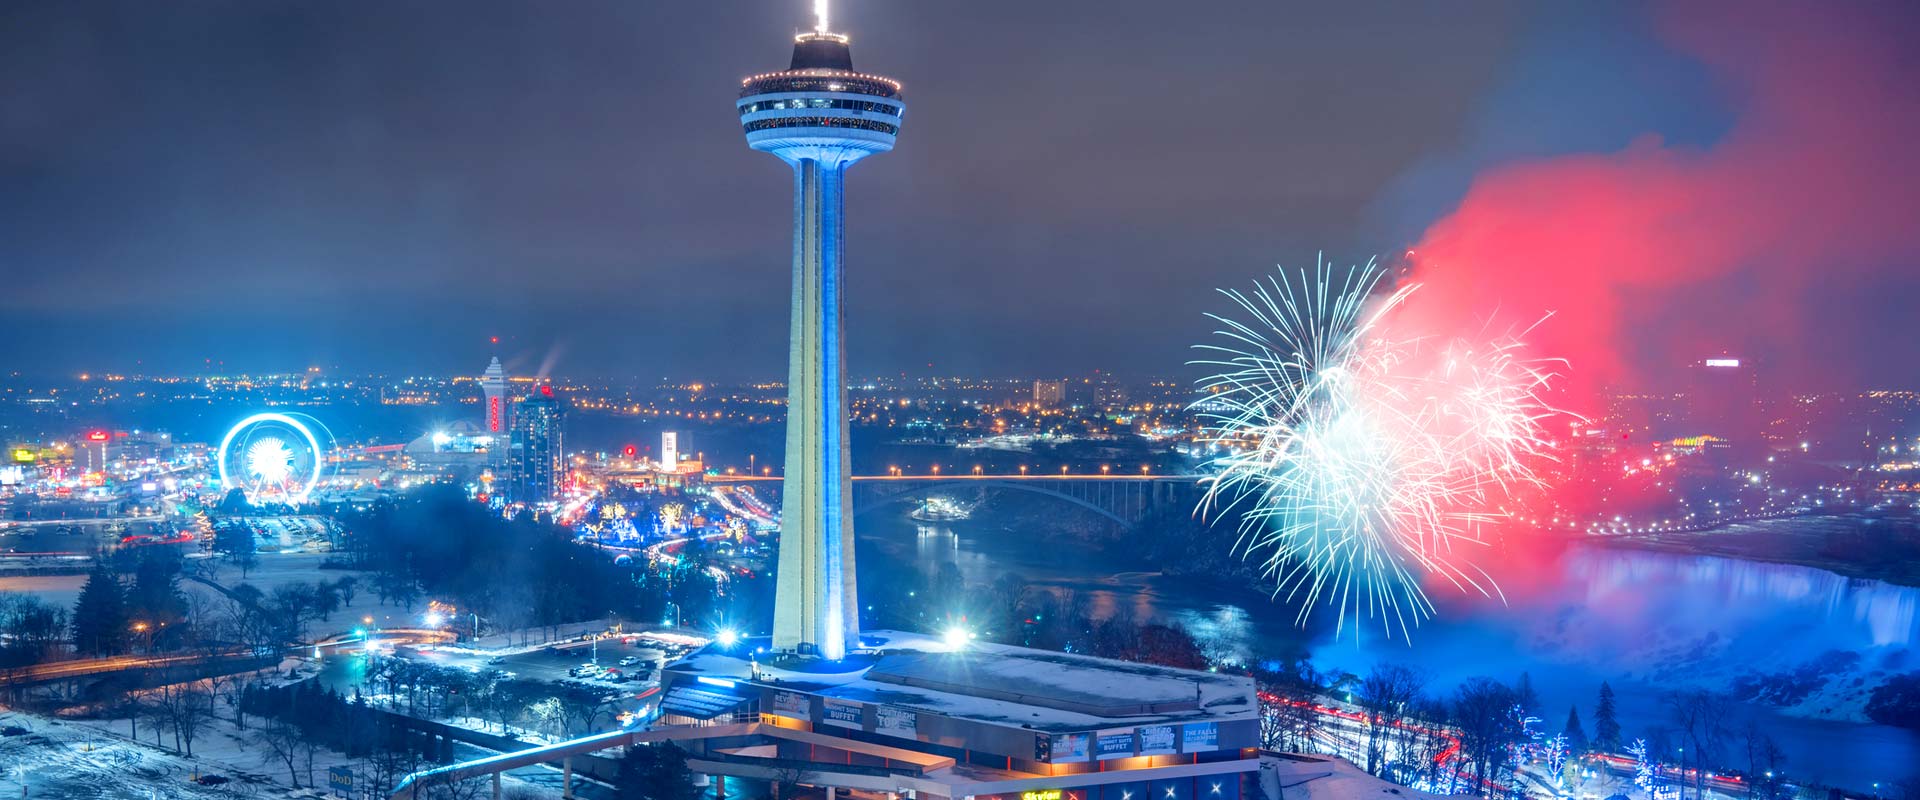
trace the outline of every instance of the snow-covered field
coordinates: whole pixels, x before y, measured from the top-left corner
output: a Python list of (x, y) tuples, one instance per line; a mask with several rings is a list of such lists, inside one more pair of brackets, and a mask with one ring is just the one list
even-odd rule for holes
[(0, 796), (84, 800), (152, 800), (156, 798), (227, 798), (255, 796), (272, 786), (264, 781), (249, 781), (235, 774), (231, 783), (215, 788), (192, 783), (194, 774), (222, 773), (205, 763), (181, 758), (151, 747), (134, 744), (92, 726), (0, 712), (0, 726), (19, 725), (34, 731), (28, 735), (0, 738)]
[[(17, 725), (31, 729), (32, 734), (0, 738), (0, 797), (53, 798), (61, 800), (137, 800), (218, 798), (222, 800), (268, 796), (303, 797), (323, 794), (330, 767), (346, 766), (362, 779), (371, 774), (368, 763), (324, 749), (315, 749), (310, 765), (303, 749), (293, 769), (262, 744), (258, 727), (241, 730), (224, 710), (195, 738), (191, 759), (172, 752), (172, 736), (163, 730), (159, 746), (153, 743), (154, 728), (143, 722), (139, 730), (141, 742), (129, 741), (126, 721), (92, 720), (60, 720), (0, 711), (0, 727)], [(530, 767), (506, 773), (502, 786), (510, 796), (540, 800), (560, 797), (560, 773), (548, 767)], [(610, 797), (611, 789), (577, 779), (576, 795), (586, 798)], [(457, 746), (457, 759), (478, 758), (492, 753), (467, 746)], [(219, 786), (204, 786), (194, 782), (196, 776), (217, 775), (230, 780)], [(316, 779), (323, 789), (317, 792), (311, 788)], [(296, 778), (302, 789), (292, 789)]]
[[(383, 604), (373, 590), (370, 572), (320, 568), (330, 554), (316, 553), (263, 553), (258, 556), (258, 564), (243, 575), (240, 570), (229, 563), (217, 562), (210, 574), (214, 581), (230, 589), (247, 583), (269, 594), (277, 587), (297, 582), (334, 582), (345, 577), (358, 578), (358, 587), (353, 600), (310, 629), (309, 634), (317, 639), (348, 631), (363, 624), (366, 618), (372, 618), (374, 626), (399, 627), (418, 626), (426, 601), (416, 604), (412, 612), (391, 603)], [(209, 587), (192, 580), (182, 582), (183, 589), (203, 594), (210, 600), (217, 600), (218, 595)], [(190, 559), (187, 568), (189, 574), (209, 575), (206, 564), (199, 559)]]
[(9, 574), (0, 576), (0, 592), (15, 592), (33, 595), (44, 601), (63, 608), (72, 608), (86, 579), (86, 575), (25, 575)]

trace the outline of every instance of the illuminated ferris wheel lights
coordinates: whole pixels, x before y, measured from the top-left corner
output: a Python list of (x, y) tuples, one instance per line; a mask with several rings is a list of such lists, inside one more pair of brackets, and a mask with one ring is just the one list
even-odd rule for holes
[(256, 440), (248, 447), (245, 456), (248, 472), (258, 480), (271, 485), (284, 485), (293, 472), (294, 453), (282, 439), (272, 437)]
[(326, 448), (314, 431), (325, 428), (310, 417), (277, 413), (261, 413), (249, 416), (230, 429), (220, 444), (217, 456), (220, 483), (228, 490), (241, 489), (252, 501), (269, 500), (304, 504), (319, 484), (324, 470)]

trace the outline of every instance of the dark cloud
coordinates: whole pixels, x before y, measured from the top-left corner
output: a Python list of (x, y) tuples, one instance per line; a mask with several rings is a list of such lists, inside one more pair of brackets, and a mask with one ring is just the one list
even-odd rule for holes
[[(0, 14), (0, 311), (21, 334), (0, 339), (0, 361), (27, 370), (184, 369), (215, 357), (235, 368), (477, 370), (495, 333), (533, 365), (558, 351), (563, 374), (777, 376), (784, 361), (789, 183), (777, 161), (746, 149), (729, 105), (740, 76), (785, 65), (787, 37), (804, 22), (804, 2), (238, 2), (10, 3)], [(850, 195), (852, 364), (858, 373), (920, 368), (993, 373), (1088, 370), (1173, 371), (1203, 332), (1214, 285), (1239, 285), (1276, 262), (1395, 250), (1466, 189), (1469, 175), (1504, 159), (1610, 146), (1578, 110), (1710, 141), (1716, 122), (1688, 122), (1716, 85), (1649, 31), (1640, 8), (1621, 5), (1163, 3), (1139, 1), (844, 2), (837, 25), (854, 34), (856, 65), (905, 80), (910, 107), (900, 150), (856, 167)], [(1549, 108), (1545, 116), (1500, 119), (1519, 107)]]

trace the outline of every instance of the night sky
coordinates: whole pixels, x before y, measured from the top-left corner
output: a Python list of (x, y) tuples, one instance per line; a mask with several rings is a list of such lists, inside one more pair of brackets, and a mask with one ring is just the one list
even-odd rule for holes
[[(1433, 239), (1451, 259), (1451, 282), (1526, 318), (1606, 298), (1549, 343), (1603, 364), (1593, 374), (1650, 377), (1708, 347), (1759, 357), (1802, 384), (1920, 386), (1920, 200), (1920, 100), (1920, 14), (1902, 5), (1849, 6), (1811, 26), (1791, 12), (1674, 11), (1626, 3), (1357, 3), (840, 0), (835, 27), (852, 35), (856, 67), (902, 79), (910, 106), (898, 150), (855, 167), (847, 195), (852, 373), (1177, 375), (1222, 302), (1213, 287), (1245, 285), (1274, 266), (1397, 255)], [(741, 76), (785, 66), (792, 33), (810, 23), (803, 0), (680, 2), (34, 2), (0, 8), (0, 369), (46, 374), (100, 371), (298, 370), (478, 372), (494, 337), (516, 371), (645, 378), (778, 378), (785, 363), (791, 181), (784, 164), (746, 148), (732, 105)], [(1708, 186), (1669, 204), (1626, 184), (1557, 179), (1563, 164), (1615, 166), (1647, 156)], [(1564, 203), (1519, 220), (1499, 212), (1500, 186), (1516, 167)], [(1742, 224), (1769, 232), (1761, 251), (1664, 242), (1673, 229), (1707, 229), (1755, 241)], [(1555, 270), (1604, 271), (1647, 254), (1710, 265), (1624, 269), (1622, 279), (1558, 281)], [(1645, 225), (1610, 225), (1581, 192), (1607, 192), (1626, 207), (1659, 206)], [(1544, 281), (1504, 298), (1499, 287), (1521, 254)], [(1811, 95), (1824, 103), (1796, 115), (1767, 99)], [(1833, 178), (1805, 193), (1795, 163)]]

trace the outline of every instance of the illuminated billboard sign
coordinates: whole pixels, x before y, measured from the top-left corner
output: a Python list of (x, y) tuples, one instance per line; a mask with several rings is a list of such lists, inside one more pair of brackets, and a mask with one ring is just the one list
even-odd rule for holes
[(784, 691), (775, 691), (773, 701), (773, 713), (778, 715), (789, 716), (804, 720), (809, 719), (810, 715), (810, 704), (807, 696), (799, 693)]
[(1097, 760), (1107, 760), (1134, 756), (1134, 730), (1130, 728), (1101, 730), (1095, 741), (1095, 751)]
[(1091, 735), (1086, 733), (1071, 733), (1053, 735), (1050, 750), (1051, 755), (1050, 763), (1063, 763), (1084, 762), (1089, 760), (1089, 748)]
[(678, 463), (677, 432), (662, 432), (661, 464), (665, 470), (672, 471), (677, 471)]
[(1147, 726), (1139, 728), (1140, 742), (1140, 754), (1145, 755), (1154, 755), (1173, 754), (1178, 752), (1176, 727), (1172, 725), (1160, 725), (1158, 726)]
[(12, 460), (19, 463), (32, 463), (36, 459), (35, 454), (32, 450), (25, 448), (16, 448), (11, 453)]
[(110, 434), (105, 431), (94, 431), (87, 434), (87, 440), (94, 442), (104, 442), (110, 440)]
[(823, 705), (822, 724), (858, 729), (863, 727), (863, 716), (861, 704), (826, 698)]
[(880, 706), (875, 708), (875, 732), (908, 738), (917, 738), (917, 713), (910, 710), (889, 706)]
[(1218, 730), (1215, 722), (1185, 724), (1182, 728), (1182, 751), (1187, 753), (1213, 751), (1218, 749)]
[(1740, 359), (1724, 358), (1718, 359), (1706, 359), (1704, 362), (1705, 366), (1716, 368), (1738, 368), (1741, 364)]

